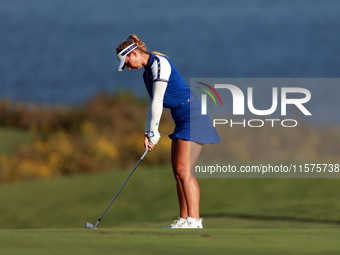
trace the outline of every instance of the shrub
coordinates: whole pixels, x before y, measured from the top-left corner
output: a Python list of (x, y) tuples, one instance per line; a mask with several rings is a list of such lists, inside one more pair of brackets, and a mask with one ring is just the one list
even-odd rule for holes
[[(143, 142), (147, 108), (147, 101), (135, 98), (130, 92), (123, 92), (111, 96), (104, 94), (99, 94), (85, 103), (83, 107), (31, 106), (25, 106), (19, 103), (12, 104), (9, 100), (5, 99), (0, 102), (0, 126), (14, 127), (30, 130), (33, 140), (32, 144), (19, 146), (15, 155), (11, 156), (4, 154), (0, 157), (1, 169), (1, 181), (18, 181), (24, 178), (47, 178), (59, 175), (68, 175), (77, 173), (98, 172), (110, 169), (122, 169), (135, 164), (144, 151)], [(145, 158), (145, 165), (166, 164), (170, 163), (170, 139), (163, 138), (150, 157)], [(160, 128), (163, 133), (171, 133), (174, 126), (170, 115), (166, 111), (163, 115)]]

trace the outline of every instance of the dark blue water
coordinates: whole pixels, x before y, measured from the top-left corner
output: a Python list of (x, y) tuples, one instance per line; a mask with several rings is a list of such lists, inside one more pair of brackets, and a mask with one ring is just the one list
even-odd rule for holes
[(340, 1), (334, 0), (234, 0), (215, 0), (205, 1), (189, 0), (157, 1), (68, 0), (0, 0), (0, 99), (6, 96), (16, 101), (35, 102), (43, 104), (80, 104), (100, 91), (113, 92), (118, 86), (131, 89), (138, 95), (145, 95), (141, 70), (116, 72), (118, 62), (115, 56), (115, 48), (131, 33), (137, 33), (150, 50), (156, 50), (167, 54), (189, 84), (192, 77), (259, 77), (339, 77), (340, 71)]

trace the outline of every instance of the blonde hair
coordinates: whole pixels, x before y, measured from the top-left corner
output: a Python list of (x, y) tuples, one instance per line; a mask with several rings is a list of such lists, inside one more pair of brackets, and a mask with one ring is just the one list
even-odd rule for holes
[(141, 51), (146, 53), (147, 54), (154, 54), (163, 56), (167, 58), (169, 57), (166, 55), (156, 51), (148, 51), (144, 42), (140, 40), (136, 34), (132, 34), (118, 46), (117, 50), (117, 54), (124, 49), (130, 45), (134, 43), (136, 44), (138, 49)]

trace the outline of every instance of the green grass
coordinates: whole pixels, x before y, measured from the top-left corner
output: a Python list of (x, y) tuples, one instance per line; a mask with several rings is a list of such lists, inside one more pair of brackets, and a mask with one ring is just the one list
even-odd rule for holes
[(31, 141), (31, 134), (26, 130), (22, 130), (13, 128), (9, 128), (1, 127), (0, 130), (0, 155), (4, 154), (5, 153), (9, 155), (13, 154), (18, 145), (24, 143), (30, 143)]
[(204, 218), (204, 230), (163, 230), (161, 226), (167, 226), (179, 215), (174, 180), (169, 166), (145, 169), (141, 164), (128, 182), (99, 225), (97, 230), (85, 229), (82, 225), (87, 221), (93, 223), (98, 219), (128, 175), (129, 171), (117, 171), (94, 175), (87, 175), (2, 185), (0, 189), (0, 254), (176, 254), (333, 254), (339, 254), (340, 192), (338, 179), (199, 179), (201, 190), (201, 213)]
[(125, 229), (118, 228), (112, 229), (105, 228), (96, 230), (88, 229), (51, 229), (29, 230), (0, 230), (0, 253), (8, 255), (17, 254), (31, 255), (48, 254), (80, 254), (84, 255), (89, 254), (339, 254), (340, 250), (340, 231), (336, 229), (219, 229), (185, 230), (139, 229)]
[[(256, 218), (266, 220), (297, 221), (335, 223), (340, 223), (340, 192), (338, 179), (199, 179), (201, 190), (201, 215), (207, 219), (216, 217), (249, 218)], [(128, 171), (116, 171), (95, 175), (86, 175), (14, 184), (5, 184), (0, 187), (0, 228), (75, 228), (83, 225), (85, 221), (93, 222), (98, 219), (128, 175)], [(143, 168), (137, 169), (107, 213), (101, 223), (105, 227), (114, 227), (143, 222), (151, 222), (167, 220), (171, 221), (178, 217), (178, 206), (175, 185), (170, 166), (147, 169)]]

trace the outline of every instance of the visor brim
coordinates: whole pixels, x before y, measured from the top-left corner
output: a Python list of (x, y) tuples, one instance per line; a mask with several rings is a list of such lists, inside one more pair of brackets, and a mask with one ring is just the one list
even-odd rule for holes
[(118, 71), (123, 71), (125, 67), (125, 64), (126, 56), (121, 59), (118, 67)]

